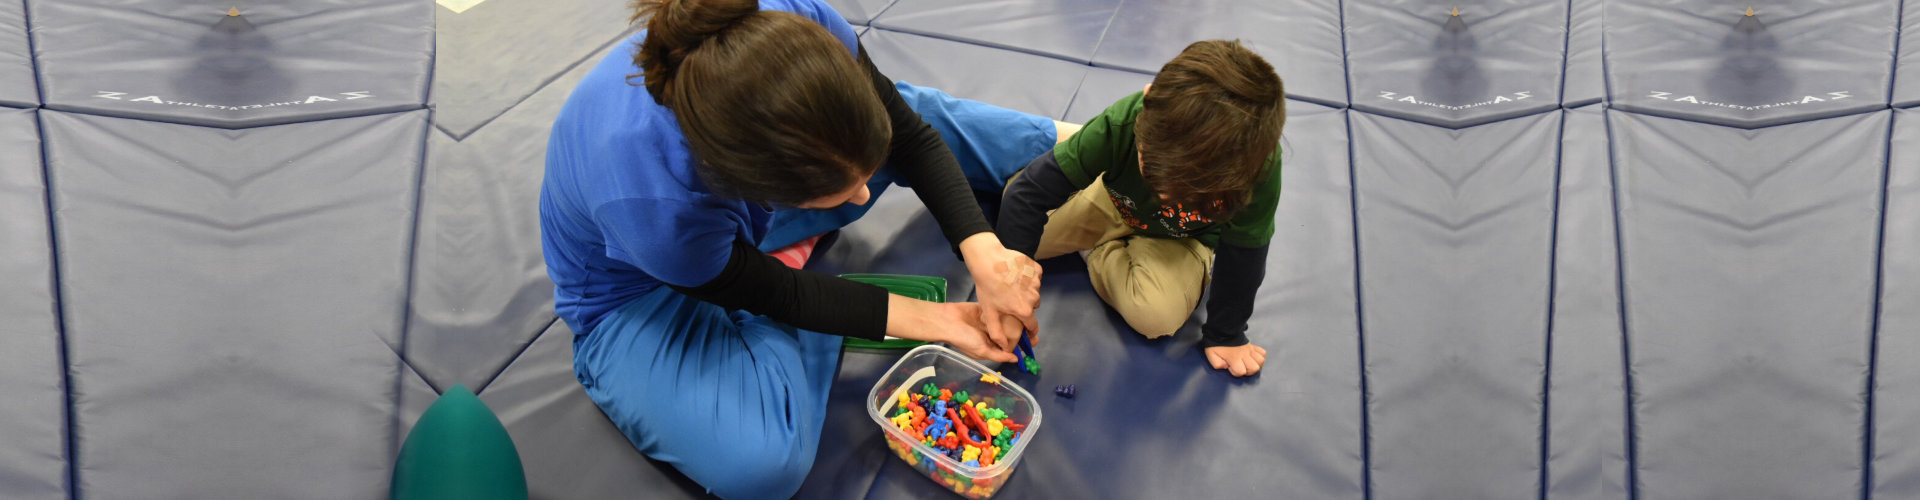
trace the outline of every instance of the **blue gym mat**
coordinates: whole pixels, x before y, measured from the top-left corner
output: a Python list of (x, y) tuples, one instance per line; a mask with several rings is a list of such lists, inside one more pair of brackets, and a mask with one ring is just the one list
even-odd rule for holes
[[(1909, 397), (1875, 398), (1872, 410), (1873, 431), (1868, 442), (1873, 449), (1871, 496), (1878, 498), (1899, 498), (1920, 496), (1920, 399)], [(1885, 222), (1881, 252), (1881, 288), (1878, 332), (1913, 332), (1920, 328), (1920, 311), (1906, 305), (1920, 303), (1920, 217), (1888, 217)], [(1902, 109), (1893, 113), (1894, 128), (1887, 181), (1885, 214), (1920, 214), (1920, 110)], [(1920, 336), (1884, 334), (1877, 337), (1878, 368), (1872, 376), (1877, 390), (1903, 395), (1912, 394), (1920, 384)]]
[[(1621, 112), (1610, 115), (1617, 182), (1628, 379), (1635, 397), (1629, 412), (1637, 489), (1643, 495), (1674, 498), (1743, 497), (1811, 498), (1859, 490), (1866, 442), (1862, 435), (1873, 347), (1878, 219), (1891, 113), (1882, 111), (1749, 131)], [(1701, 144), (1722, 145), (1709, 152)]]
[(1916, 8), (1912, 5), (1905, 6), (1901, 23), (1899, 44), (1897, 48), (1899, 59), (1896, 63), (1893, 94), (1893, 106), (1906, 107), (1920, 104), (1920, 8)]
[[(1122, 4), (1122, 0), (986, 0), (963, 2), (940, 0), (898, 0), (870, 23), (872, 27), (889, 30), (914, 33), (982, 45), (1051, 56), (1082, 63), (1091, 59), (1118, 7)], [(977, 72), (991, 67), (973, 67)]]
[(36, 107), (39, 102), (26, 28), (24, 4), (20, 2), (0, 3), (0, 106), (23, 107)]
[[(881, 29), (869, 31), (860, 38), (877, 68), (889, 78), (921, 86), (939, 89), (957, 97), (987, 102), (1007, 108), (1057, 119), (1064, 115), (1087, 71), (1087, 66), (1035, 55), (1002, 50)], [(979, 71), (951, 71), (955, 68), (996, 68), (995, 72)], [(928, 58), (924, 54), (940, 54), (939, 58)]]
[(1469, 4), (1464, 9), (1427, 1), (1357, 2), (1346, 6), (1348, 79), (1355, 109), (1446, 127), (1459, 128), (1545, 111), (1560, 106), (1561, 76), (1569, 61), (1563, 50), (1568, 40), (1568, 5), (1561, 3), (1510, 0)]
[(1555, 228), (1553, 285), (1547, 359), (1552, 361), (1547, 371), (1548, 398), (1548, 497), (1562, 498), (1625, 498), (1623, 481), (1624, 440), (1610, 430), (1621, 429), (1625, 406), (1621, 384), (1619, 301), (1612, 196), (1614, 184), (1608, 161), (1604, 114), (1600, 106), (1592, 105), (1566, 110), (1561, 142), (1559, 200)]
[[(1457, 131), (1356, 112), (1351, 116), (1362, 314), (1361, 336), (1364, 343), (1374, 493), (1388, 497), (1486, 498), (1538, 488), (1541, 426), (1553, 216), (1554, 172), (1561, 113), (1546, 113)], [(1427, 466), (1459, 456), (1477, 457), (1442, 467)], [(1285, 319), (1260, 311), (1258, 317), (1277, 323)]]
[[(316, 497), (366, 497), (382, 491), (395, 448), (394, 409), (401, 364), (394, 354), (400, 345), (418, 167), (428, 125), (424, 111), (230, 131), (43, 110), (68, 381), (73, 459), (79, 494), (106, 497), (251, 497), (293, 492)], [(245, 478), (221, 479), (233, 471), (247, 471)]]
[[(889, 77), (1049, 118), (1080, 123), (1145, 85), (1164, 62), (1196, 39), (1238, 38), (1272, 62), (1288, 87), (1282, 200), (1249, 338), (1270, 350), (1264, 373), (1240, 380), (1210, 368), (1196, 346), (1202, 311), (1170, 339), (1144, 340), (1099, 301), (1077, 256), (1045, 261), (1039, 375), (1004, 373), (1039, 396), (1048, 419), (998, 498), (1920, 498), (1920, 242), (1920, 20), (1920, 8), (1893, 0), (1761, 0), (1739, 5), (1703, 0), (1464, 1), (1442, 7), (1407, 1), (1060, 0), (831, 0)], [(555, 317), (539, 245), (536, 203), (549, 123), (575, 83), (632, 32), (623, 2), (321, 0), (291, 4), (30, 0), (0, 3), (0, 318), (0, 498), (366, 498), (384, 495), (399, 443), (439, 392), (464, 383), (498, 414), (517, 444), (534, 498), (705, 498), (704, 488), (636, 451), (587, 398), (571, 371), (571, 331)], [(820, 451), (799, 498), (952, 498), (887, 450), (862, 400), (900, 352), (848, 348), (835, 381)], [(893, 187), (814, 256), (811, 270), (944, 276), (956, 301), (971, 296), (971, 280), (910, 188)], [(1063, 384), (1078, 386), (1074, 400), (1052, 395)]]
[(6, 436), (6, 446), (0, 446), (0, 498), (58, 498), (66, 494), (67, 461), (64, 372), (53, 286), (52, 249), (46, 238), (48, 225), (45, 185), (39, 156), (40, 146), (36, 110), (0, 108), (0, 213), (6, 214), (0, 225), (0, 317), (6, 318), (0, 328), (0, 396), (9, 403), (0, 406), (0, 435)]
[[(1605, 0), (1605, 60), (1611, 105), (1616, 109), (1742, 128), (1756, 128), (1854, 113), (1887, 107), (1900, 3), (1882, 0), (1796, 0), (1736, 4), (1706, 0)], [(1746, 15), (1742, 7), (1751, 7), (1754, 15)]]
[(1605, 97), (1601, 56), (1602, 46), (1603, 0), (1571, 0), (1567, 28), (1566, 71), (1562, 81), (1563, 85), (1561, 99), (1566, 107), (1572, 108), (1596, 103)]
[(39, 80), (47, 109), (224, 128), (241, 128), (417, 109), (424, 106), (429, 70), (434, 60), (433, 7), (424, 2), (381, 0), (325, 0), (247, 5), (244, 14), (228, 15), (230, 6), (183, 0), (151, 0), (131, 4), (108, 0), (26, 0)]
[(1193, 41), (1209, 39), (1238, 39), (1263, 55), (1282, 77), (1290, 97), (1343, 108), (1347, 106), (1345, 66), (1342, 51), (1342, 22), (1339, 3), (1309, 0), (1268, 0), (1256, 2), (1229, 0), (1128, 0), (1119, 6), (1093, 57), (1093, 64), (1152, 74)]

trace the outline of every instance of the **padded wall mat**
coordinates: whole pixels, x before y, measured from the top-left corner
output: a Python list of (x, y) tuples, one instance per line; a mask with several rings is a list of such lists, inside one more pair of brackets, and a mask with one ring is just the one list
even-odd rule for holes
[(404, 379), (394, 352), (401, 329), (419, 162), (427, 125), (425, 111), (235, 131), (43, 111), (56, 231), (73, 409), (77, 495), (95, 498), (367, 498), (384, 492), (396, 446), (395, 402)]
[(1577, 107), (1598, 102), (1605, 97), (1605, 84), (1601, 59), (1603, 15), (1603, 0), (1571, 0), (1568, 22), (1568, 32), (1566, 63), (1561, 99), (1566, 107)]
[[(553, 308), (553, 285), (548, 276), (541, 248), (538, 202), (544, 173), (546, 142), (554, 119), (576, 83), (592, 69), (593, 64), (579, 64), (460, 141), (441, 133), (430, 134), (422, 187), (407, 343), (403, 348), (407, 361), (436, 389), (443, 390), (459, 382), (478, 392), (556, 318)], [(589, 56), (594, 61), (626, 46), (617, 43)], [(539, 75), (506, 75), (502, 78), (539, 79)]]
[(26, 499), (65, 498), (67, 482), (65, 368), (62, 363), (54, 285), (54, 268), (35, 110), (0, 109), (0, 215), (0, 271), (0, 329), (0, 395), (7, 403), (0, 406), (0, 436), (4, 436), (5, 446), (0, 446), (0, 497)]
[(591, 57), (627, 37), (630, 11), (628, 2), (593, 0), (489, 0), (457, 13), (447, 9), (436, 9), (435, 48), (432, 100), (435, 108), (434, 124), (459, 140), (552, 82), (573, 67), (591, 67), (598, 57)]
[[(1605, 61), (1612, 105), (1618, 109), (1737, 127), (1752, 128), (1824, 118), (1880, 108), (1886, 106), (1899, 3), (1879, 0), (1774, 0), (1740, 3), (1705, 0), (1607, 0), (1605, 4)], [(1755, 15), (1744, 15), (1749, 4)]]
[(1881, 289), (1873, 396), (1871, 492), (1872, 498), (1920, 498), (1920, 310), (1912, 306), (1920, 303), (1920, 110), (1905, 109), (1894, 112), (1894, 126), (1887, 182), (1883, 246), (1881, 250)]
[(0, 106), (33, 107), (39, 104), (38, 93), (26, 29), (25, 4), (18, 1), (0, 2)]
[(1613, 209), (1613, 185), (1608, 156), (1604, 116), (1599, 106), (1589, 106), (1565, 111), (1558, 197), (1549, 355), (1547, 497), (1553, 499), (1624, 498), (1624, 427), (1625, 396), (1622, 385), (1618, 282)]
[[(920, 34), (951, 40), (1051, 56), (1084, 63), (1090, 61), (1122, 0), (978, 0), (963, 2), (944, 0), (898, 0), (870, 23), (873, 27)], [(991, 66), (959, 66), (984, 70)]]
[[(1164, 498), (1192, 496), (1198, 487), (1209, 497), (1359, 498), (1362, 494), (1360, 391), (1353, 280), (1351, 222), (1343, 111), (1302, 103), (1291, 113), (1284, 190), (1267, 276), (1249, 337), (1269, 349), (1270, 360), (1260, 376), (1241, 380), (1209, 367), (1197, 346), (1199, 321), (1191, 321), (1173, 338), (1149, 341), (1134, 332), (1094, 294), (1076, 257), (1048, 260), (1041, 308), (1042, 333), (1034, 348), (1045, 369), (1037, 377), (1003, 366), (1001, 372), (1038, 395), (1047, 417), (1020, 465), (996, 499), (1055, 498)], [(944, 496), (929, 480), (887, 452), (875, 429), (855, 442), (886, 458), (867, 499)], [(1076, 384), (1077, 398), (1065, 399), (1051, 394), (1054, 385)]]
[(1209, 39), (1240, 39), (1275, 67), (1290, 97), (1342, 108), (1347, 102), (1339, 3), (1309, 0), (1265, 0), (1254, 2), (1234, 0), (1126, 0), (1119, 8), (1091, 61), (1095, 64), (1154, 74), (1192, 42)]
[(1360, 276), (1373, 495), (1378, 498), (1508, 498), (1538, 494), (1548, 305), (1559, 112), (1455, 130), (1354, 112), (1352, 122)]
[(51, 109), (228, 128), (249, 127), (422, 108), (433, 51), (433, 5), (427, 1), (399, 2), (380, 0), (319, 0), (248, 5), (236, 16), (228, 16), (228, 5), (182, 0), (153, 0), (130, 4), (112, 0), (28, 0), (44, 103)]
[(1373, 1), (1343, 3), (1345, 11), (1348, 78), (1354, 108), (1443, 127), (1460, 128), (1548, 110), (1559, 106), (1568, 20), (1568, 3), (1524, 0), (1490, 0), (1452, 4), (1413, 0)]
[[(985, 102), (1002, 107), (1057, 119), (1063, 116), (1073, 99), (1075, 90), (1089, 69), (1085, 66), (1055, 59), (875, 28), (860, 39), (880, 72), (894, 80), (940, 90), (957, 97)], [(955, 67), (979, 70), (954, 71)]]
[(1631, 409), (1635, 490), (1644, 498), (1828, 498), (1861, 495), (1876, 250), (1889, 111), (1754, 130), (1742, 130), (1626, 113), (1610, 113), (1614, 168), (1617, 177)]

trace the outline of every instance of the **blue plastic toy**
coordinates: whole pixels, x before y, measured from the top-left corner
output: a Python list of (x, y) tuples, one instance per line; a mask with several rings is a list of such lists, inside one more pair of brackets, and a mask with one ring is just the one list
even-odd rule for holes
[(1035, 356), (1033, 350), (1030, 334), (1023, 330), (1018, 344), (1014, 352), (1021, 369), (1031, 374), (1040, 374), (1040, 365)]

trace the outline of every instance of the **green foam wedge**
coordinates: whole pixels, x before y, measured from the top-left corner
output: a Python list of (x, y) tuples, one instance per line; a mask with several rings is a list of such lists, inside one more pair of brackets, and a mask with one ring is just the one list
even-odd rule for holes
[(493, 412), (464, 385), (455, 385), (438, 398), (419, 419), (406, 438), (397, 458), (390, 490), (391, 500), (526, 500), (530, 496), (520, 458), (508, 432)]

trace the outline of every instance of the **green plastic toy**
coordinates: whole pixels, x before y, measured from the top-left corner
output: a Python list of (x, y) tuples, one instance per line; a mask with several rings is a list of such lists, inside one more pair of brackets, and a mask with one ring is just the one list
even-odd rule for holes
[(419, 419), (405, 440), (397, 458), (390, 490), (391, 500), (527, 500), (529, 493), (522, 464), (510, 436), (495, 414), (464, 385), (455, 385), (436, 400)]

